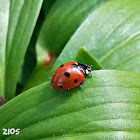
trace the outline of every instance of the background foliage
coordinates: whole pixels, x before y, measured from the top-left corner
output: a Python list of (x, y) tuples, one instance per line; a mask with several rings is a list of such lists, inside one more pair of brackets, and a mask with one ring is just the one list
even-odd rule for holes
[[(0, 105), (4, 104), (0, 109), (0, 139), (22, 140), (39, 139), (128, 139), (140, 140), (140, 109), (139, 105), (140, 101), (140, 21), (140, 1), (138, 0), (77, 0), (22, 0), (18, 1), (14, 0), (0, 0)], [(87, 76), (85, 83), (82, 85), (84, 91), (77, 87), (61, 95), (59, 91), (51, 88), (50, 78), (55, 69), (63, 63), (74, 60), (91, 65), (93, 70), (92, 77)], [(2, 128), (20, 128), (20, 135), (11, 135), (3, 136)]]

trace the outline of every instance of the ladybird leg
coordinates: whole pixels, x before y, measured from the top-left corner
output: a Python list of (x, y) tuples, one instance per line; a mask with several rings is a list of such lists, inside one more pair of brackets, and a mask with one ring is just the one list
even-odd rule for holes
[(80, 84), (81, 86), (82, 82), (83, 84), (86, 78), (85, 76), (83, 80)]
[(81, 88), (84, 92), (84, 90), (81, 86), (81, 85), (78, 86)]
[(90, 70), (90, 75), (92, 78), (92, 74)]
[(61, 89), (61, 95), (60, 93), (61, 97), (63, 95), (63, 91)]
[[(92, 73), (91, 72), (93, 71), (92, 68), (90, 72), (89, 72), (91, 77), (92, 77)], [(89, 66), (92, 67), (92, 65)]]
[(79, 85), (80, 88), (84, 91), (84, 90), (81, 86), (82, 82), (83, 84), (85, 80), (85, 77), (83, 80)]

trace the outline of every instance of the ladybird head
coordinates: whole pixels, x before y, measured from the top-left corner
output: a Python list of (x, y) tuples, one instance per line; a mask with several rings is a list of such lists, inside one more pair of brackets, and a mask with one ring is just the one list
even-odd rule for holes
[(91, 66), (87, 65), (86, 72), (85, 74), (87, 74), (91, 73), (92, 69), (91, 70)]
[(92, 69), (91, 70), (91, 66), (87, 65), (88, 64), (78, 63), (79, 68), (83, 71), (84, 74), (89, 75), (87, 74), (91, 73)]

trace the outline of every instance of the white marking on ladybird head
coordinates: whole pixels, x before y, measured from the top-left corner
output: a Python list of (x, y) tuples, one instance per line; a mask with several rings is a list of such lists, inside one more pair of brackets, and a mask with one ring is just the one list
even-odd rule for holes
[(86, 74), (89, 74), (89, 72), (86, 68)]

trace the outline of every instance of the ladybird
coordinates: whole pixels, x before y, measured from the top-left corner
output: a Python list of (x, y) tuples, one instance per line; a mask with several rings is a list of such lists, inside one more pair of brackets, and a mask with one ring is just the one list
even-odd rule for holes
[(78, 63), (74, 61), (70, 62), (68, 62), (61, 65), (56, 69), (52, 76), (51, 80), (51, 84), (53, 88), (57, 90), (66, 91), (75, 87), (82, 84), (84, 82), (85, 78), (84, 74), (85, 75), (88, 75), (90, 73), (91, 75), (91, 71), (92, 71), (90, 66), (86, 64)]

